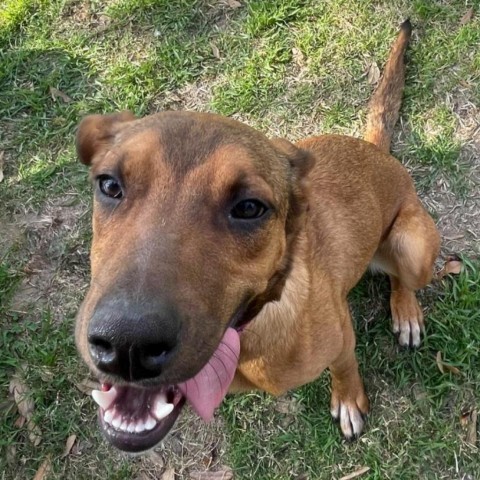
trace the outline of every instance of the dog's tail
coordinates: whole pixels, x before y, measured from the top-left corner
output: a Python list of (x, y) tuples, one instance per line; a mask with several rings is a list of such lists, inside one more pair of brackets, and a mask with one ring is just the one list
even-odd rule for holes
[(369, 105), (369, 110), (364, 138), (365, 140), (374, 144), (384, 151), (389, 152), (394, 127), (398, 119), (401, 103), (405, 80), (405, 74), (404, 55), (411, 36), (412, 28), (410, 21), (408, 19), (402, 23), (399, 34), (392, 47), (384, 69), (383, 75), (378, 86), (371, 99)]

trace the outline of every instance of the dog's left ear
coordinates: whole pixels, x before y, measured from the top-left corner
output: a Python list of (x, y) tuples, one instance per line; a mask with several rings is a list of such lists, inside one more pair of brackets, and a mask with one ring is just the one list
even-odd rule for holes
[(273, 138), (271, 141), (277, 151), (286, 156), (289, 161), (292, 171), (296, 178), (296, 180), (300, 180), (306, 177), (315, 164), (315, 160), (312, 154), (307, 151), (297, 147), (287, 140), (282, 138)]
[(315, 163), (315, 157), (309, 152), (297, 147), (285, 139), (276, 138), (272, 140), (274, 147), (280, 154), (288, 159), (291, 169), (291, 186), (289, 204), (289, 209), (286, 226), (287, 234), (295, 233), (300, 227), (304, 219), (304, 214), (308, 209), (308, 202), (310, 186), (308, 175)]
[(287, 254), (284, 257), (282, 265), (276, 273), (271, 279), (267, 288), (263, 295), (259, 298), (257, 302), (251, 305), (252, 312), (256, 315), (266, 302), (280, 299), (288, 273), (291, 267), (293, 247), (298, 237), (296, 233), (300, 232), (305, 224), (306, 214), (309, 207), (309, 197), (310, 183), (308, 174), (315, 164), (315, 157), (309, 152), (297, 147), (285, 139), (275, 138), (270, 141), (278, 155), (288, 160), (290, 169), (289, 176), (289, 187), (288, 210), (285, 223), (286, 247)]

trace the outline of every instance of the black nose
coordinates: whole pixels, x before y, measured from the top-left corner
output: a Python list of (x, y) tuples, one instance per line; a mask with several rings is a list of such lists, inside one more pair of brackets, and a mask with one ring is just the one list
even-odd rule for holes
[(165, 366), (175, 353), (180, 329), (180, 320), (174, 309), (165, 303), (159, 303), (140, 305), (128, 302), (122, 298), (102, 301), (95, 310), (90, 322), (88, 333), (88, 338), (90, 353), (93, 360), (98, 369), (106, 373), (117, 375), (128, 381), (132, 381), (156, 377), (161, 374)]

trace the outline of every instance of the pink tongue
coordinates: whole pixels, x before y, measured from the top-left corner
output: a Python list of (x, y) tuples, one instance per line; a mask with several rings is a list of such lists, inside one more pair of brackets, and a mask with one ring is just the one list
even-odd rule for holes
[(194, 410), (204, 421), (208, 421), (212, 419), (215, 408), (219, 406), (226, 394), (234, 376), (238, 361), (240, 350), (240, 342), (238, 332), (232, 328), (228, 328), (217, 349), (209, 361), (201, 371), (194, 377), (177, 386), (186, 398)]

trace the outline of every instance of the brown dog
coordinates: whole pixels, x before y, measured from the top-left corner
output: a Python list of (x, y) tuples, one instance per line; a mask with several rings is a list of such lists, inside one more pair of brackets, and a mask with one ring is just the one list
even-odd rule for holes
[(91, 166), (91, 177), (95, 187), (91, 286), (77, 317), (76, 341), (83, 358), (103, 383), (103, 389), (92, 393), (100, 408), (100, 425), (109, 441), (122, 450), (141, 451), (156, 445), (173, 425), (186, 399), (203, 419), (209, 419), (227, 392), (261, 389), (276, 395), (316, 379), (328, 367), (332, 377), (331, 412), (347, 438), (361, 433), (368, 404), (354, 353), (355, 339), (346, 296), (370, 265), (390, 275), (393, 327), (402, 345), (418, 346), (424, 323), (414, 292), (429, 282), (440, 242), (434, 223), (419, 202), (407, 171), (388, 153), (391, 133), (397, 118), (404, 81), (403, 55), (410, 36), (410, 23), (405, 22), (393, 47), (380, 85), (372, 100), (365, 141), (337, 135), (326, 135), (299, 141), (295, 146), (285, 140), (273, 140), (239, 122), (211, 114), (166, 112), (137, 120), (131, 113), (88, 116), (79, 127), (77, 145), (81, 162)]

